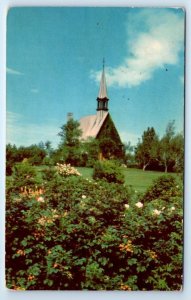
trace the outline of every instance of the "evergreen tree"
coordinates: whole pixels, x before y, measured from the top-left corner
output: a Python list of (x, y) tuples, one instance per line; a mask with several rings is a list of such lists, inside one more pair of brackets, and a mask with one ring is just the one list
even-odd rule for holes
[(61, 131), (57, 134), (61, 137), (61, 145), (72, 147), (79, 146), (80, 140), (80, 139), (82, 132), (78, 125), (80, 125), (78, 121), (71, 119), (66, 123), (66, 124), (61, 127)]
[(78, 125), (80, 125), (78, 121), (71, 119), (66, 123), (66, 124), (61, 127), (61, 131), (57, 134), (61, 137), (61, 142), (59, 146), (58, 153), (60, 153), (60, 161), (66, 162), (71, 164), (75, 166), (79, 166), (81, 163), (81, 154), (80, 143), (80, 139), (82, 132)]

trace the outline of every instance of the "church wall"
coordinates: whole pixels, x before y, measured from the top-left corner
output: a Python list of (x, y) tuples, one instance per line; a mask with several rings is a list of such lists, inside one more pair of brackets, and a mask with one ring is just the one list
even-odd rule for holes
[(121, 141), (120, 137), (109, 113), (101, 128), (96, 138), (99, 140), (100, 144), (100, 150), (101, 152), (100, 157), (105, 158), (115, 158), (113, 159), (119, 158), (119, 159), (123, 157), (123, 145)]

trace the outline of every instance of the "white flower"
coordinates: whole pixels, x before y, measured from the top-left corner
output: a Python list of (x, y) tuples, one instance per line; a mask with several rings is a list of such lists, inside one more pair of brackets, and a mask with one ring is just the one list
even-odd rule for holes
[(139, 202), (138, 201), (135, 205), (139, 208), (142, 208), (143, 207), (143, 203)]
[(176, 209), (175, 208), (174, 206), (172, 207), (171, 208), (172, 211)]
[(68, 176), (73, 175), (81, 176), (81, 175), (78, 171), (78, 170), (73, 167), (69, 164), (60, 164), (58, 162), (56, 168), (59, 174), (64, 176)]
[(153, 212), (154, 215), (160, 215), (161, 213), (161, 211), (156, 209), (154, 209)]
[(38, 200), (36, 201), (40, 202), (44, 202), (44, 198), (42, 197), (40, 197), (36, 199)]
[(82, 195), (82, 199), (86, 199), (86, 195)]
[(162, 207), (162, 210), (166, 209), (164, 208), (166, 207)]
[(130, 205), (129, 207), (129, 204), (126, 204), (124, 205), (126, 209), (129, 209)]

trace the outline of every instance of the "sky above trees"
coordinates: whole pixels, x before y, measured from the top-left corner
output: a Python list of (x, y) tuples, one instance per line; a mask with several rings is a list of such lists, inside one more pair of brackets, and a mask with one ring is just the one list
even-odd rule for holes
[(105, 60), (105, 68), (109, 99), (109, 110), (123, 142), (130, 142), (135, 145), (147, 127), (154, 127), (161, 137), (164, 133), (168, 122), (175, 119), (176, 132), (183, 131), (184, 99), (184, 11), (180, 9), (155, 8), (151, 9), (135, 8), (32, 8), (27, 8), (13, 8), (9, 10), (7, 20), (7, 142), (18, 145), (28, 145), (42, 141), (50, 140), (55, 147), (60, 140), (58, 135), (60, 128), (66, 121), (67, 112), (73, 112), (75, 120), (90, 114), (95, 114), (101, 74), (103, 56)]

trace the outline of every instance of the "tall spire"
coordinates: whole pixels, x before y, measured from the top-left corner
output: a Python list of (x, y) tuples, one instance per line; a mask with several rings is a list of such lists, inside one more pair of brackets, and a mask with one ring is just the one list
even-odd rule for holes
[(98, 102), (97, 111), (103, 110), (104, 111), (108, 111), (108, 99), (109, 101), (107, 94), (106, 80), (105, 75), (105, 61), (103, 57), (103, 67), (101, 79), (99, 93), (97, 99)]
[(98, 97), (98, 98), (102, 99), (104, 98), (108, 98), (107, 95), (106, 81), (105, 76), (105, 60), (103, 57), (103, 67), (101, 79), (99, 92)]

